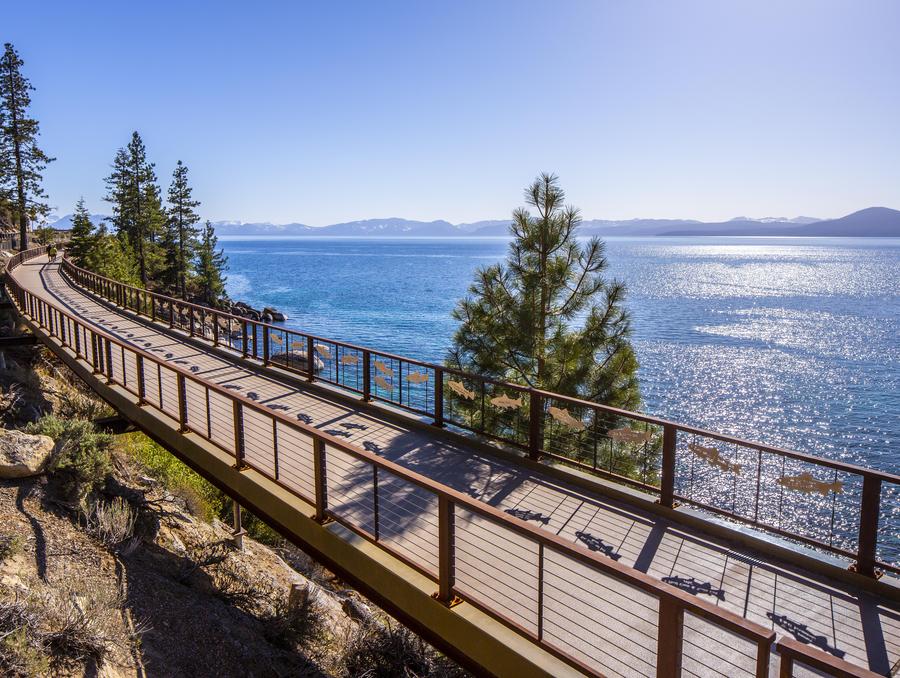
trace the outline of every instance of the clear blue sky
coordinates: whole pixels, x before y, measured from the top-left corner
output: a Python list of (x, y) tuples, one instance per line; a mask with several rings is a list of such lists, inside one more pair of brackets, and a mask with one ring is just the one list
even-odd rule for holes
[(837, 216), (870, 205), (900, 206), (900, 2), (810, 0), (510, 2), (439, 2), (17, 2), (3, 8), (2, 40), (14, 42), (36, 87), (33, 109), (42, 124), (42, 145), (58, 159), (45, 174), (52, 205), (65, 214), (82, 193), (93, 211), (106, 211), (103, 182), (116, 149), (139, 129), (165, 187), (177, 158), (189, 165), (205, 218), (314, 224), (385, 216), (463, 221), (506, 217), (521, 201), (522, 187), (542, 170), (559, 172), (570, 199), (588, 218), (689, 217), (711, 220), (736, 216)]

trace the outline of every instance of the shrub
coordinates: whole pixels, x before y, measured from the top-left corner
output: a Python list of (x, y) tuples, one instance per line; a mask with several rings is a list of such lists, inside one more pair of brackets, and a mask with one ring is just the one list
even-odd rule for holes
[(278, 646), (288, 650), (293, 650), (308, 643), (319, 636), (323, 630), (317, 606), (312, 596), (307, 596), (297, 600), (292, 600), (290, 594), (278, 593), (273, 601), (271, 613), (264, 619), (264, 632), (268, 640)]
[(346, 675), (351, 677), (362, 676), (369, 678), (391, 678), (395, 676), (407, 676), (447, 678), (467, 675), (461, 668), (435, 650), (415, 634), (397, 623), (380, 624), (370, 622), (361, 624), (348, 638), (343, 651), (343, 668)]
[(17, 597), (13, 600), (0, 600), (0, 674), (12, 676), (30, 676), (60, 673), (59, 669), (75, 662), (87, 662), (99, 668), (114, 648), (127, 646), (130, 640), (121, 625), (119, 609), (122, 601), (112, 589), (95, 588), (80, 590), (64, 584), (59, 584), (54, 587), (33, 587), (26, 597)]
[(100, 501), (92, 502), (82, 510), (85, 515), (87, 531), (109, 547), (115, 547), (127, 540), (133, 535), (137, 516), (127, 501), (119, 496), (108, 502)]
[(20, 625), (9, 630), (4, 633), (3, 627), (19, 622), (10, 616), (5, 618), (1, 615), (10, 611), (0, 604), (0, 669), (4, 675), (14, 678), (28, 678), (39, 675), (44, 675), (49, 671), (50, 665), (49, 659), (30, 638), (25, 626)]
[(30, 432), (46, 435), (54, 439), (57, 444), (57, 452), (50, 466), (50, 474), (55, 483), (57, 492), (62, 499), (76, 505), (81, 504), (86, 497), (101, 487), (112, 469), (111, 459), (109, 451), (113, 436), (97, 432), (93, 424), (88, 421), (75, 419), (63, 419), (50, 414), (25, 429)]
[(21, 536), (17, 535), (12, 535), (8, 536), (0, 536), (0, 563), (21, 553), (24, 547), (24, 542)]

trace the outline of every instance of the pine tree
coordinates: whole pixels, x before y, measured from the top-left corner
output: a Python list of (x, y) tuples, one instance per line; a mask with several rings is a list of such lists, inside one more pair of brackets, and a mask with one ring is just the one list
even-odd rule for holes
[(195, 210), (201, 203), (192, 199), (192, 189), (188, 183), (188, 168), (179, 160), (173, 173), (173, 177), (168, 194), (169, 207), (163, 244), (165, 255), (165, 263), (163, 271), (163, 281), (169, 288), (177, 291), (181, 298), (187, 298), (187, 284), (193, 268), (193, 260), (199, 244), (198, 241), (199, 229), (194, 226), (200, 220)]
[(105, 223), (101, 222), (91, 242), (90, 247), (85, 253), (84, 266), (98, 274), (127, 284), (136, 285), (140, 282), (138, 268), (133, 251), (126, 240), (110, 233), (107, 228)]
[(38, 147), (39, 124), (37, 120), (28, 117), (27, 109), (30, 105), (30, 93), (34, 88), (21, 72), (23, 62), (11, 44), (6, 42), (4, 53), (0, 61), (0, 191), (4, 196), (2, 202), (11, 207), (20, 232), (20, 248), (25, 250), (29, 221), (49, 213), (49, 208), (43, 200), (46, 196), (41, 185), (43, 169), (54, 160)]
[(112, 223), (118, 235), (125, 239), (135, 254), (141, 283), (146, 286), (151, 275), (155, 274), (160, 262), (158, 244), (164, 223), (164, 217), (153, 163), (148, 162), (145, 147), (139, 133), (135, 131), (126, 149), (119, 149), (115, 157), (111, 174), (106, 179), (108, 190), (105, 200), (113, 204)]
[(581, 245), (576, 238), (580, 217), (577, 208), (563, 206), (564, 194), (555, 175), (542, 174), (525, 192), (526, 202), (538, 212), (533, 216), (525, 207), (515, 210), (510, 234), (514, 237), (506, 263), (480, 268), (466, 298), (460, 301), (452, 316), (460, 322), (447, 361), (451, 367), (618, 407), (636, 409), (640, 401), (636, 372), (637, 362), (629, 340), (630, 318), (623, 306), (625, 285), (604, 279), (607, 263), (602, 242), (597, 237)]
[(96, 238), (94, 225), (91, 221), (89, 213), (82, 198), (77, 202), (72, 220), (72, 225), (69, 242), (66, 249), (69, 256), (77, 266), (85, 266), (86, 258), (92, 248)]
[(207, 221), (203, 229), (197, 250), (196, 279), (199, 294), (204, 304), (217, 307), (226, 296), (224, 271), (227, 267), (227, 259), (221, 249), (217, 249), (217, 238), (211, 223)]

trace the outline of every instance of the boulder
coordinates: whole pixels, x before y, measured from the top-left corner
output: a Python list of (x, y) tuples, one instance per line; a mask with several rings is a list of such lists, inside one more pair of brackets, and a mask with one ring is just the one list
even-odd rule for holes
[(282, 313), (271, 307), (266, 307), (263, 309), (263, 313), (271, 317), (272, 321), (279, 322), (283, 322), (286, 320), (286, 316)]
[[(280, 364), (290, 368), (306, 372), (307, 370), (307, 356), (305, 351), (295, 351), (288, 353), (280, 352), (276, 352), (271, 355), (269, 359), (271, 363)], [(314, 361), (314, 371), (318, 373), (323, 370), (325, 366), (323, 361), (319, 358), (315, 356)]]
[(0, 478), (21, 478), (39, 474), (43, 471), (53, 452), (56, 443), (48, 436), (28, 434), (20, 431), (0, 429)]

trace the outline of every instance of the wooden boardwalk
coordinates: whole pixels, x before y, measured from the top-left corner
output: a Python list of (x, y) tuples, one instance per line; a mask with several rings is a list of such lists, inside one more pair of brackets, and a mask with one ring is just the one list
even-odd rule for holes
[[(14, 270), (15, 279), (30, 292), (64, 307), (112, 335), (212, 382), (496, 507), (508, 513), (685, 590), (778, 632), (885, 675), (900, 661), (900, 610), (861, 591), (808, 573), (748, 549), (733, 546), (627, 504), (525, 468), (439, 432), (412, 425), (371, 406), (330, 395), (327, 389), (300, 386), (270, 370), (251, 369), (239, 359), (184, 342), (178, 333), (119, 312), (70, 285), (43, 256)], [(551, 576), (544, 575), (545, 634), (584, 662), (612, 675), (655, 675), (656, 602), (640, 592), (596, 580), (562, 559)], [(532, 594), (535, 565), (532, 552), (514, 538), (499, 536), (474, 516), (458, 522), (456, 585), (461, 592), (476, 591), (523, 628), (532, 628), (536, 604)], [(381, 539), (426, 570), (437, 571), (436, 551), (437, 509), (426, 493), (387, 478), (377, 488), (392, 500), (381, 504)], [(753, 653), (703, 621), (691, 617), (686, 621), (684, 675), (731, 675), (753, 669)], [(330, 506), (363, 529), (370, 531), (372, 488), (361, 464), (348, 455), (330, 452), (328, 486)], [(244, 430), (247, 460), (263, 469), (270, 462), (271, 428), (249, 426)], [(281, 453), (281, 479), (308, 493), (313, 481), (307, 456)], [(227, 412), (211, 407), (210, 430), (222, 425), (221, 437), (232, 436)], [(146, 384), (171, 398), (171, 384)], [(590, 617), (591, 629), (581, 627), (574, 617)]]

